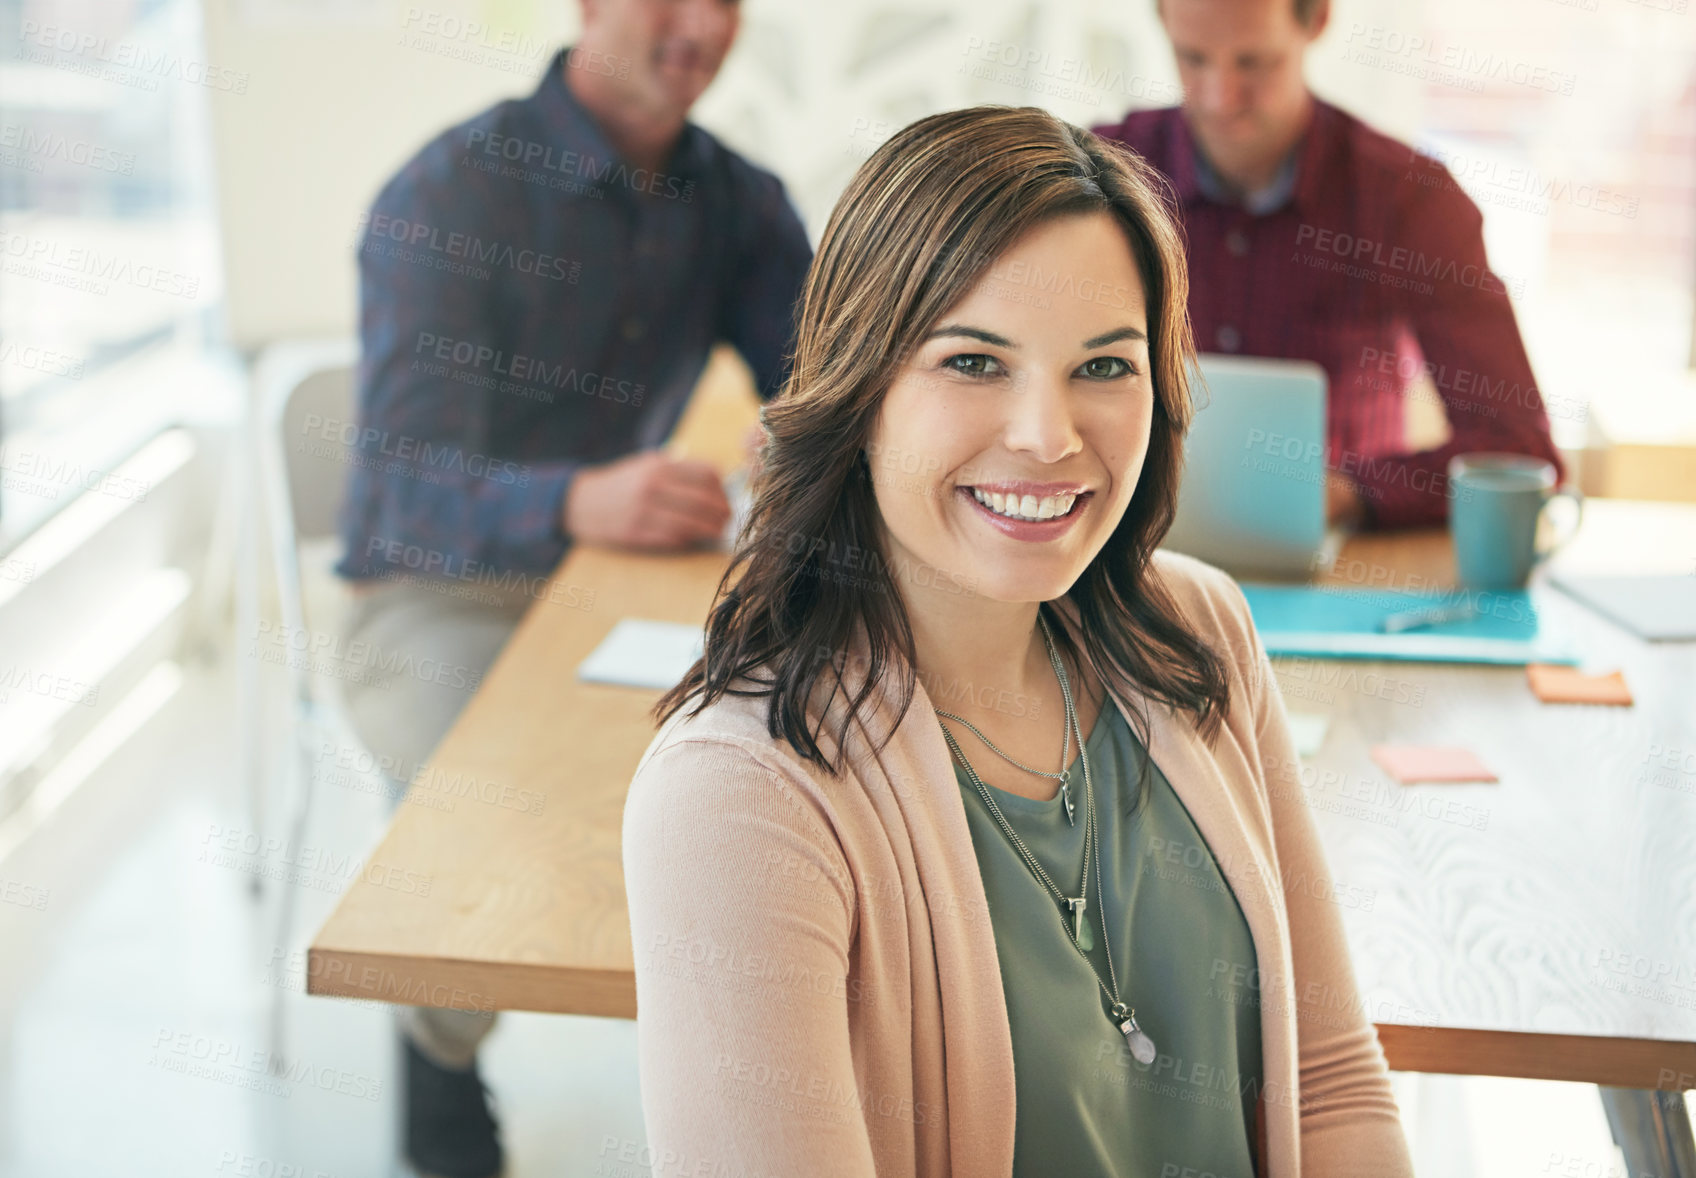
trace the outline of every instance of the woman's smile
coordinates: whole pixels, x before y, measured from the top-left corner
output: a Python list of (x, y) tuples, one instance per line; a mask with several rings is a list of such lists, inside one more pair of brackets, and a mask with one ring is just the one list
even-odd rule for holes
[(1037, 542), (1055, 539), (1069, 532), (1084, 514), (1093, 496), (1091, 492), (1074, 487), (1048, 489), (1039, 484), (999, 483), (959, 487), (956, 494), (969, 512), (1003, 534), (1020, 541)]

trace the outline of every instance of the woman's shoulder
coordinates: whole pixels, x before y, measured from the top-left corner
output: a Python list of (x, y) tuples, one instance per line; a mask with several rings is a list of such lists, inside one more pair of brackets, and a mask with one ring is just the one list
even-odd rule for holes
[(1252, 618), (1240, 586), (1230, 575), (1217, 567), (1191, 556), (1163, 549), (1156, 549), (1150, 567), (1181, 609), (1197, 623), (1211, 623), (1209, 629), (1222, 629), (1233, 636), (1246, 635), (1252, 628)]
[(1157, 549), (1151, 562), (1153, 570), (1182, 613), (1192, 630), (1229, 664), (1233, 693), (1231, 715), (1256, 712), (1266, 687), (1268, 668), (1248, 603), (1238, 583), (1225, 571), (1189, 555)]
[(701, 707), (697, 699), (684, 704), (661, 724), (637, 766), (635, 780), (650, 784), (700, 781), (703, 770), (731, 771), (750, 776), (789, 775), (798, 759), (787, 755), (783, 746), (768, 734), (768, 696), (724, 694)]
[(821, 834), (836, 825), (827, 771), (802, 757), (788, 741), (769, 732), (770, 696), (762, 694), (724, 694), (700, 708), (692, 701), (663, 722), (635, 769), (626, 811), (685, 806), (700, 814), (724, 814), (765, 810), (775, 802)]
[(625, 799), (622, 827), (622, 854), (632, 911), (671, 913), (678, 921), (697, 904), (735, 904), (757, 893), (766, 912), (777, 911), (783, 889), (798, 877), (821, 882), (817, 893), (833, 900), (847, 927), (852, 927), (854, 886), (843, 846), (852, 839), (853, 823), (844, 824), (811, 765), (765, 731), (766, 697), (723, 696), (697, 711), (680, 710), (664, 722), (638, 764)]

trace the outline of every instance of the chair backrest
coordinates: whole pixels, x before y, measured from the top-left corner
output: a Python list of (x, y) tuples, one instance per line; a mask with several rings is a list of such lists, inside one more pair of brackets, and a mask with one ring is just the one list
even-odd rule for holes
[(347, 443), (357, 431), (355, 367), (346, 366), (320, 370), (298, 383), (287, 401), (279, 424), (285, 441), (285, 463), (296, 534), (301, 540), (333, 535), (351, 467), (350, 459), (357, 449)]
[[(269, 347), (256, 361), (248, 443), (256, 461), (261, 510), (270, 539), (282, 620), (290, 631), (304, 631), (307, 621), (301, 555), (302, 543), (334, 537), (337, 515), (354, 459), (358, 434), (354, 373), (358, 343), (349, 339), (286, 342)], [(302, 702), (312, 698), (311, 676), (291, 662), (295, 690)]]
[(288, 518), (278, 515), (279, 502), (270, 503), (271, 521), (293, 536), (296, 542), (334, 536), (337, 516), (357, 454), (358, 418), (355, 382), (357, 347), (353, 340), (293, 341), (271, 347), (261, 357), (256, 369), (263, 445), (268, 446), (277, 469), (268, 481), (268, 498), (286, 498)]

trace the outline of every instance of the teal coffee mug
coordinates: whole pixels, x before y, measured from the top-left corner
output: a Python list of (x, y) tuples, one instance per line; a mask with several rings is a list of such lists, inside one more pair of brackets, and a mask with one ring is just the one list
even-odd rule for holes
[[(1575, 490), (1555, 490), (1556, 471), (1552, 463), (1534, 457), (1505, 453), (1468, 453), (1451, 458), (1448, 468), (1450, 522), (1458, 579), (1463, 587), (1475, 589), (1517, 589), (1526, 585), (1533, 567), (1574, 536), (1582, 517), (1583, 496)], [(1539, 542), (1539, 527), (1548, 504), (1559, 497), (1573, 503), (1571, 523), (1552, 541)]]

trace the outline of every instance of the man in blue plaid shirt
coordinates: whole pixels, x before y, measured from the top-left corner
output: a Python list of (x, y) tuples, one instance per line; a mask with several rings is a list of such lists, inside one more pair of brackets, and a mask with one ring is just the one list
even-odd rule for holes
[[(346, 548), (337, 570), (357, 587), (345, 638), (384, 652), (384, 665), (447, 668), (450, 674), (363, 676), (347, 682), (347, 710), (363, 741), (407, 783), (431, 753), (573, 541), (667, 551), (717, 539), (731, 512), (716, 472), (706, 463), (673, 459), (658, 449), (678, 420), (713, 346), (728, 341), (746, 359), (763, 398), (781, 389), (795, 306), (812, 250), (780, 182), (686, 120), (690, 107), (714, 77), (739, 28), (735, 0), (584, 0), (581, 40), (554, 56), (534, 94), (501, 103), (434, 138), (386, 184), (358, 228), (362, 344), (358, 422), (319, 424), (358, 447), (340, 527)], [(501, 1171), (502, 1153), (476, 1065), (476, 1047), (493, 1024), (490, 1016), (405, 1006), (408, 1159), (419, 1172), (451, 1178), (486, 1178)]]

